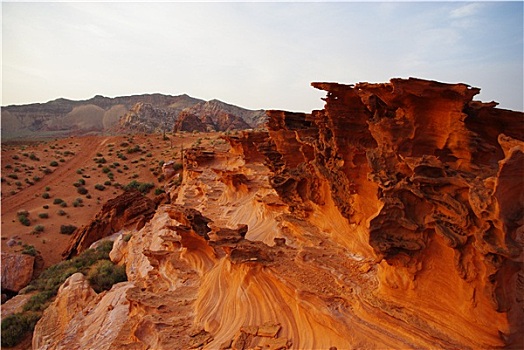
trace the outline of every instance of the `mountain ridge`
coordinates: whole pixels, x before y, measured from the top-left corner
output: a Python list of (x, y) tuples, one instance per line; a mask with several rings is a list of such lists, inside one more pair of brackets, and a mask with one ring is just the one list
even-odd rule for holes
[[(43, 103), (34, 103), (22, 105), (10, 105), (1, 107), (2, 115), (2, 136), (4, 140), (15, 139), (80, 135), (120, 132), (121, 133), (142, 131), (147, 132), (157, 132), (161, 130), (172, 130), (177, 119), (182, 111), (187, 110), (194, 114), (203, 121), (207, 120), (202, 114), (210, 114), (214, 121), (214, 125), (204, 125), (203, 129), (216, 130), (216, 116), (223, 113), (232, 114), (232, 118), (225, 118), (227, 124), (221, 129), (244, 129), (258, 126), (265, 121), (265, 110), (254, 111), (240, 107), (215, 99), (208, 101), (192, 97), (187, 94), (183, 94), (175, 96), (158, 93), (109, 97), (98, 95), (86, 100), (72, 100), (64, 98), (59, 98)], [(149, 107), (147, 112), (142, 111), (138, 104)], [(200, 105), (197, 110), (189, 110), (196, 105)], [(170, 120), (164, 120), (167, 114)]]

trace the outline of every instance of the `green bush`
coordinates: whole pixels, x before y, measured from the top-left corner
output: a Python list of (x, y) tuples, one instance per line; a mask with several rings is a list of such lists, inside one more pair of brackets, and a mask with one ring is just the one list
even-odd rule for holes
[(67, 203), (64, 201), (60, 203), (60, 206), (63, 207), (67, 207)]
[(48, 192), (44, 192), (42, 195), (42, 198), (47, 199), (51, 198), (50, 197), (50, 194)]
[(67, 213), (63, 210), (61, 209), (57, 211), (57, 215), (61, 216), (65, 216), (66, 214)]
[(37, 161), (41, 160), (33, 153), (31, 153), (29, 157), (31, 160)]
[(154, 186), (154, 184), (152, 183), (144, 183), (134, 180), (124, 187), (125, 190), (137, 189), (139, 191), (144, 194), (149, 192)]
[(65, 202), (60, 198), (56, 198), (53, 200), (53, 204), (62, 204), (60, 203)]
[(48, 186), (46, 186), (45, 189), (45, 191), (49, 191), (52, 189)]
[(104, 182), (104, 185), (108, 186), (112, 186), (110, 185), (112, 184), (110, 180), (108, 180)]
[(58, 167), (59, 164), (57, 163), (59, 162), (53, 161), (51, 163), (50, 161), (50, 166), (57, 167)]
[(92, 265), (87, 276), (88, 280), (95, 291), (99, 293), (105, 290), (109, 290), (116, 283), (128, 280), (125, 271), (125, 266), (119, 266), (114, 264), (108, 260), (100, 260), (93, 265)]
[(20, 252), (23, 254), (34, 256), (36, 256), (38, 253), (36, 249), (33, 245), (29, 245), (25, 244), (23, 246), (23, 250)]
[(76, 226), (72, 225), (61, 225), (60, 229), (60, 233), (63, 234), (68, 234), (68, 235), (73, 233), (77, 228)]
[(50, 217), (49, 216), (48, 213), (40, 213), (39, 212), (38, 217), (42, 219), (46, 219)]
[(33, 229), (34, 232), (43, 232), (44, 230), (44, 226), (42, 225), (36, 225)]
[(12, 174), (8, 174), (7, 176), (12, 179), (16, 179), (14, 180), (18, 179), (18, 177), (16, 173), (15, 175), (14, 173)]
[(1, 324), (1, 347), (12, 347), (20, 343), (26, 336), (28, 334), (33, 331), (34, 328), (41, 316), (41, 313), (33, 312), (28, 312), (24, 313), (17, 313), (9, 316), (4, 319)]
[(101, 184), (97, 184), (94, 186), (97, 190), (101, 191), (105, 190), (105, 186)]
[(41, 311), (45, 310), (50, 303), (50, 299), (57, 293), (52, 290), (46, 290), (34, 295), (29, 299), (23, 307), (23, 311)]
[(84, 195), (88, 193), (88, 191), (85, 187), (81, 186), (77, 188), (77, 192), (80, 194)]
[(107, 174), (108, 173), (110, 172), (110, 168), (108, 167), (103, 167), (102, 170), (102, 172)]
[(183, 164), (181, 163), (174, 163), (173, 165), (173, 169), (176, 171), (181, 170), (183, 168)]
[(156, 188), (154, 192), (155, 195), (159, 195), (163, 193), (165, 193), (164, 189), (160, 188)]
[(28, 219), (27, 215), (23, 215), (19, 214), (18, 217), (18, 221), (24, 225), (25, 226), (30, 226), (31, 223), (29, 217)]

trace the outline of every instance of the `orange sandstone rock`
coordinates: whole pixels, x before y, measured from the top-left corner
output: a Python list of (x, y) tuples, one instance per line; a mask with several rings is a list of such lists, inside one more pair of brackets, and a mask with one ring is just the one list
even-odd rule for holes
[[(117, 244), (113, 260), (125, 265), (129, 281), (98, 298), (119, 295), (120, 305), (127, 305), (111, 335), (104, 343), (114, 348), (159, 349), (188, 348), (216, 349), (419, 348), (489, 349), (507, 346), (518, 348), (524, 333), (523, 285), (524, 122), (522, 113), (497, 109), (494, 105), (471, 100), (479, 90), (463, 84), (447, 84), (417, 79), (394, 79), (384, 84), (359, 84), (313, 83), (327, 92), (325, 109), (310, 114), (269, 111), (267, 129), (225, 137), (231, 144), (229, 152), (196, 148), (185, 152), (182, 184), (168, 189), (172, 203), (159, 205), (152, 219), (144, 224), (126, 244)], [(91, 346), (105, 325), (93, 322), (87, 336), (72, 331), (53, 333), (54, 342), (68, 335), (68, 345)], [(107, 319), (115, 311), (89, 305), (82, 310), (96, 319)], [(46, 333), (43, 320), (35, 333), (36, 340)], [(83, 320), (71, 320), (68, 328), (85, 327)]]

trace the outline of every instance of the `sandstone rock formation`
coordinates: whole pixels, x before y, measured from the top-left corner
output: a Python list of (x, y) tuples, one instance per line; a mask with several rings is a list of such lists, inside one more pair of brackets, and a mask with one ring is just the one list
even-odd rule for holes
[[(45, 349), (43, 339), (66, 348), (92, 346), (103, 349), (191, 349), (262, 349), (437, 348), (489, 349), (507, 346), (517, 348), (524, 342), (524, 274), (523, 270), (524, 218), (524, 114), (497, 109), (494, 104), (471, 101), (479, 90), (463, 84), (446, 84), (416, 79), (393, 79), (390, 83), (345, 85), (333, 83), (313, 83), (328, 93), (325, 108), (310, 114), (270, 111), (267, 131), (251, 131), (227, 138), (231, 147), (212, 152), (196, 148), (186, 150), (181, 184), (169, 188), (172, 203), (160, 205), (151, 219), (127, 241), (120, 235), (111, 254), (113, 261), (126, 266), (128, 281), (82, 306), (78, 318), (72, 318), (66, 330), (41, 319), (34, 334), (34, 349)], [(60, 313), (56, 301), (49, 313)]]
[(68, 248), (61, 254), (67, 259), (77, 255), (90, 247), (93, 243), (120, 231), (125, 228), (132, 230), (140, 230), (152, 216), (156, 207), (152, 200), (144, 196), (137, 190), (127, 191), (104, 204), (101, 210), (89, 224), (76, 230), (73, 235)]
[(3, 252), (1, 254), (1, 287), (3, 292), (5, 290), (13, 292), (18, 292), (23, 288), (28, 285), (32, 278), (35, 260), (34, 256)]

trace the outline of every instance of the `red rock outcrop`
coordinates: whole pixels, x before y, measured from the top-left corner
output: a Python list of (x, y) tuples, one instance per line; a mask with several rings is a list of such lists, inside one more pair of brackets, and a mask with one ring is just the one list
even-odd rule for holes
[(2, 252), (1, 255), (1, 285), (2, 291), (7, 290), (13, 292), (18, 292), (23, 288), (29, 284), (33, 276), (35, 258), (32, 256), (24, 254), (18, 254)]
[[(138, 231), (129, 229), (131, 239), (117, 238), (111, 258), (126, 267), (128, 281), (96, 299), (98, 305), (124, 305), (109, 333), (102, 332), (109, 325), (72, 319), (66, 331), (48, 337), (67, 340), (68, 347), (100, 344), (101, 348), (165, 349), (182, 348), (227, 349), (268, 348), (272, 349), (365, 348), (456, 348), (467, 349), (518, 348), (522, 343), (523, 325), (524, 144), (523, 115), (471, 100), (478, 90), (463, 84), (446, 84), (416, 79), (393, 79), (390, 83), (346, 85), (331, 83), (312, 84), (328, 92), (325, 109), (310, 114), (270, 111), (267, 131), (244, 132), (228, 138), (230, 149), (188, 149), (184, 156), (180, 184), (169, 188), (171, 203), (158, 206), (153, 218)], [(114, 320), (113, 309), (90, 304), (81, 310), (93, 320)], [(43, 339), (49, 332), (40, 323), (34, 339)], [(99, 333), (107, 336), (97, 344)]]
[(118, 232), (125, 228), (138, 230), (142, 228), (149, 219), (153, 216), (155, 208), (155, 203), (150, 199), (144, 196), (136, 190), (127, 191), (104, 204), (102, 208), (88, 225), (77, 229), (72, 236), (69, 247), (61, 254), (67, 259), (79, 254), (90, 247), (94, 242)]

